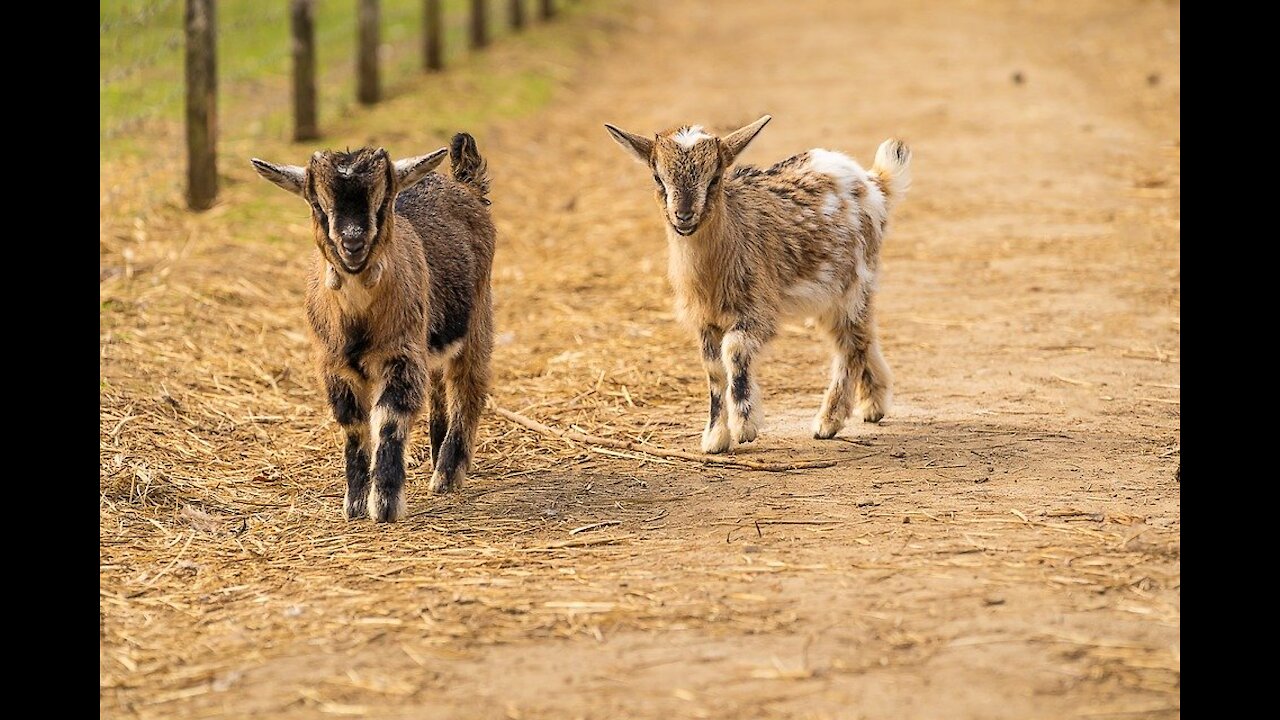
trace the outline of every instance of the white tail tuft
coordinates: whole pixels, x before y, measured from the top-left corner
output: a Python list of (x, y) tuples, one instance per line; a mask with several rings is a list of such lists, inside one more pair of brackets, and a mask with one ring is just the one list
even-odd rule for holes
[(910, 162), (913, 154), (910, 149), (902, 140), (891, 138), (880, 145), (877, 151), (871, 173), (878, 182), (886, 197), (886, 206), (890, 208), (905, 197), (911, 185)]

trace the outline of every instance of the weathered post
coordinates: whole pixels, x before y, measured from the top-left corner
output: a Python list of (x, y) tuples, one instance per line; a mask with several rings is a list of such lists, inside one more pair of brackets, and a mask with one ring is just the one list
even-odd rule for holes
[(488, 38), (486, 12), (486, 0), (471, 0), (470, 35), (470, 44), (472, 49), (480, 49), (488, 45)]
[(378, 70), (379, 16), (379, 0), (358, 0), (358, 42), (357, 55), (358, 99), (361, 104), (370, 105), (377, 103), (380, 98)]
[(441, 0), (424, 0), (424, 44), (423, 49), (424, 69), (430, 71), (438, 71), (443, 69), (443, 20), (441, 6)]
[(203, 210), (212, 206), (217, 194), (216, 145), (217, 141), (216, 112), (216, 68), (215, 13), (213, 0), (186, 0), (185, 16), (186, 51), (185, 55), (187, 156), (188, 164), (187, 204), (191, 210)]
[(314, 23), (314, 0), (291, 0), (290, 22), (292, 41), (294, 112), (294, 142), (316, 139), (319, 135), (317, 117), (316, 64)]

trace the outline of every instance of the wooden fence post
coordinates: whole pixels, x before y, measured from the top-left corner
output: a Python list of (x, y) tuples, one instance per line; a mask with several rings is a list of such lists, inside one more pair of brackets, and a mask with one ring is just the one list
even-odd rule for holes
[(486, 15), (486, 0), (471, 0), (470, 37), (471, 49), (480, 49), (488, 45), (488, 39)]
[(379, 19), (379, 0), (358, 0), (358, 44), (357, 53), (358, 99), (361, 104), (370, 105), (377, 103), (380, 95), (378, 69)]
[(431, 71), (437, 71), (443, 69), (443, 21), (441, 7), (441, 0), (424, 0), (424, 45), (423, 49), (424, 69)]
[(188, 163), (187, 204), (191, 210), (203, 210), (212, 206), (217, 194), (216, 143), (217, 139), (216, 106), (216, 70), (215, 13), (213, 0), (187, 0), (185, 8), (186, 49), (185, 54), (187, 158)]
[(294, 112), (294, 142), (316, 139), (319, 135), (317, 117), (316, 61), (314, 27), (314, 0), (291, 0), (290, 22), (292, 38)]
[(513, 30), (521, 30), (525, 25), (524, 0), (510, 0), (509, 6), (510, 8), (510, 23)]
[(540, 14), (542, 19), (549, 20), (553, 18), (555, 14), (555, 10), (553, 0), (540, 0)]

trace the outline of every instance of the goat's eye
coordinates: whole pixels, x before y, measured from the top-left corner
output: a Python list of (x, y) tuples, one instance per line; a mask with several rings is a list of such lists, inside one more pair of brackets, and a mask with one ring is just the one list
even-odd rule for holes
[(653, 176), (654, 181), (660, 188), (663, 187), (663, 183), (659, 175), (656, 172)]

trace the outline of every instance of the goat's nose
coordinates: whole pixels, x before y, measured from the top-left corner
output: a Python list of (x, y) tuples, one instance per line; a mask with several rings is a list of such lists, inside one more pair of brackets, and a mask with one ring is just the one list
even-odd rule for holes
[(694, 217), (693, 211), (677, 211), (675, 214), (678, 220), (683, 223), (688, 223), (692, 221)]
[(339, 233), (342, 247), (347, 251), (352, 253), (357, 252), (363, 248), (365, 244), (365, 233), (363, 228), (355, 227), (346, 227), (341, 229)]

